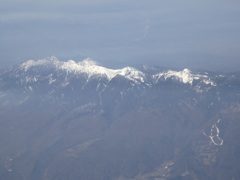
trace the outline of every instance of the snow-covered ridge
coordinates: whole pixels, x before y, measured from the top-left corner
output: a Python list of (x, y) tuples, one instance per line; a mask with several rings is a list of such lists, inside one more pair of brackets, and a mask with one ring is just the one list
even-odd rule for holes
[(53, 56), (43, 59), (35, 60), (29, 60), (25, 62), (20, 65), (20, 68), (26, 72), (27, 71), (32, 68), (40, 66), (44, 66), (59, 67), (61, 62), (55, 57)]
[(85, 73), (89, 79), (90, 78), (96, 76), (103, 76), (110, 80), (116, 76), (117, 75), (121, 75), (130, 80), (137, 82), (144, 82), (145, 76), (145, 74), (138, 70), (134, 68), (130, 67), (126, 67), (122, 69), (111, 69), (101, 66), (95, 61), (89, 58), (79, 62), (75, 62), (74, 60), (69, 60), (65, 62), (59, 60), (55, 57), (49, 57), (49, 58), (37, 60), (28, 60), (28, 61), (21, 64), (20, 68), (26, 72), (27, 71), (32, 68), (42, 66), (47, 67), (45, 66), (54, 68), (58, 70), (62, 70), (66, 71), (70, 73), (79, 74)]
[[(27, 72), (27, 71), (36, 67), (44, 67), (53, 68), (53, 70), (58, 70), (65, 71), (68, 73), (76, 74), (74, 75), (84, 74), (88, 79), (94, 77), (104, 77), (110, 80), (116, 76), (119, 75), (123, 76), (128, 79), (137, 83), (143, 83), (146, 79), (147, 75), (140, 71), (136, 69), (131, 67), (127, 67), (120, 69), (112, 69), (104, 67), (100, 65), (95, 61), (89, 58), (79, 62), (73, 60), (63, 61), (58, 60), (56, 57), (52, 56), (44, 59), (36, 60), (29, 60), (25, 62), (20, 65), (21, 70)], [(170, 70), (162, 72), (156, 74), (151, 77), (155, 83), (162, 80), (174, 79), (182, 83), (192, 85), (195, 79), (202, 83), (207, 85), (216, 86), (215, 82), (210, 79), (207, 75), (203, 74), (193, 74), (189, 69), (185, 69), (181, 71), (174, 71)]]
[(153, 75), (155, 82), (158, 82), (162, 77), (165, 80), (171, 78), (178, 80), (183, 83), (192, 85), (193, 81), (196, 80), (202, 80), (202, 82), (208, 85), (216, 86), (215, 85), (215, 83), (211, 80), (210, 79), (207, 75), (196, 74), (192, 74), (192, 73), (189, 69), (185, 69), (181, 71), (174, 71), (170, 70), (166, 72), (163, 72)]

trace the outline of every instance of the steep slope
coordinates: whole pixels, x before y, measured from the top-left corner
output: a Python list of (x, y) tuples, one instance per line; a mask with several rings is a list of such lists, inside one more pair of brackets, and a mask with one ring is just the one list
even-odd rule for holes
[(99, 65), (94, 61), (89, 59), (79, 62), (69, 61), (63, 62), (54, 57), (38, 60), (30, 60), (6, 70), (0, 74), (0, 179), (98, 179), (102, 180), (113, 179), (219, 179), (237, 179), (240, 175), (240, 156), (238, 152), (239, 143), (240, 91), (240, 73), (228, 74), (221, 74), (206, 72), (194, 72), (186, 69), (182, 71), (164, 70), (156, 68), (152, 71), (142, 71), (129, 67), (121, 69), (110, 69)]

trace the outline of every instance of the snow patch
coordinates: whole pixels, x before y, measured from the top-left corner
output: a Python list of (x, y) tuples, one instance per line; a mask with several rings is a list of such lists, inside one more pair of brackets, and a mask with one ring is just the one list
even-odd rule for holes
[(210, 139), (214, 145), (218, 146), (222, 146), (224, 142), (224, 140), (223, 140), (219, 137), (220, 131), (217, 125), (220, 121), (220, 119), (218, 119), (217, 123), (213, 124), (211, 129), (210, 134), (209, 136), (204, 132), (203, 131), (203, 135), (209, 137)]

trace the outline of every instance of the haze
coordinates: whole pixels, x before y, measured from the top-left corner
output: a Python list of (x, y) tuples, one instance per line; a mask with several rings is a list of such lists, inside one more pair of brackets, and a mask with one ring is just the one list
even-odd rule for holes
[(61, 59), (71, 59), (80, 60), (86, 57), (90, 57), (106, 65), (110, 66), (128, 64), (152, 64), (162, 66), (184, 67), (214, 70), (235, 71), (239, 70), (240, 64), (240, 2), (236, 0), (213, 0), (209, 1), (203, 0), (189, 0), (181, 1), (177, 0), (165, 1), (154, 0), (148, 1), (117, 1), (113, 0), (89, 1), (84, 0), (80, 1), (47, 1), (10, 0), (6, 1), (0, 1), (0, 64), (1, 68), (21, 62), (30, 59), (36, 59), (54, 55)]

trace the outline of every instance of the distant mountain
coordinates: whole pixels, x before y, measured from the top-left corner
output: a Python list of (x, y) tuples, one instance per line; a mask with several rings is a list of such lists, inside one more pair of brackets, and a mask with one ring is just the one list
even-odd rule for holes
[(0, 73), (0, 179), (107, 179), (114, 179), (118, 180), (129, 179), (229, 179), (238, 179), (240, 170), (240, 155), (238, 151), (240, 144), (238, 140), (240, 133), (240, 73), (231, 73), (197, 72), (186, 69), (179, 71), (145, 65), (141, 68), (126, 67), (121, 69), (112, 69), (101, 66), (93, 60), (88, 59), (78, 62), (71, 60), (64, 62), (54, 57), (38, 60), (30, 60), (16, 66), (12, 66)]

